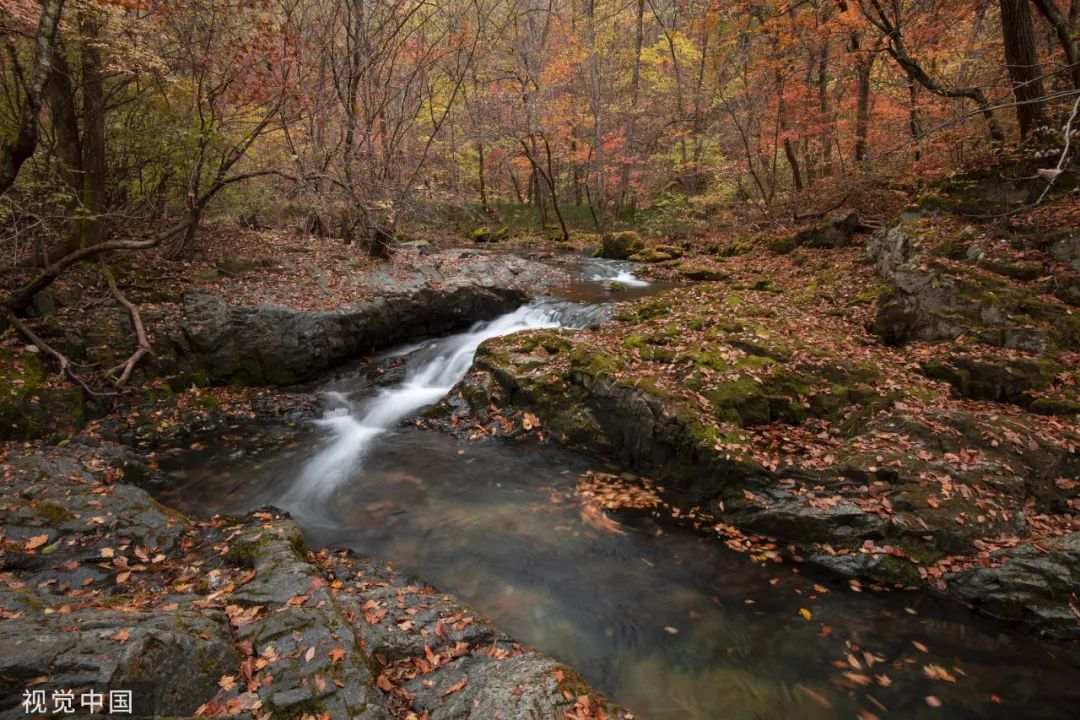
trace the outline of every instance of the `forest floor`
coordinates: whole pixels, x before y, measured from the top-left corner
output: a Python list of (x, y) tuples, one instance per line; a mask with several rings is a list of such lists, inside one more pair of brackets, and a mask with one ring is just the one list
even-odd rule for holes
[[(810, 561), (860, 585), (937, 588), (992, 614), (1061, 638), (1080, 637), (1080, 315), (1078, 304), (1080, 202), (1069, 195), (1019, 219), (978, 224), (957, 208), (962, 193), (945, 191), (907, 204), (891, 196), (872, 205), (890, 210), (880, 228), (852, 227), (835, 236), (832, 217), (795, 228), (781, 223), (690, 239), (648, 238), (634, 250), (642, 276), (680, 283), (662, 295), (620, 305), (614, 321), (588, 332), (528, 332), (488, 342), (439, 417), (423, 420), (479, 441), (496, 435), (561, 441), (611, 458), (647, 478), (629, 485), (616, 474), (583, 476), (578, 491), (601, 526), (625, 512), (659, 512), (713, 534), (758, 562)], [(273, 544), (266, 558), (228, 558), (234, 537), (277, 529), (270, 513), (232, 524), (194, 525), (115, 484), (156, 470), (152, 446), (187, 444), (199, 430), (246, 418), (301, 419), (317, 409), (309, 394), (267, 387), (205, 386), (165, 375), (152, 358), (130, 390), (115, 398), (91, 398), (49, 371), (41, 355), (9, 331), (0, 337), (5, 471), (4, 618), (37, 618), (25, 594), (31, 588), (58, 617), (122, 602), (145, 614), (134, 636), (120, 620), (106, 625), (118, 646), (153, 633), (153, 608), (190, 607), (196, 626), (209, 610), (226, 614), (204, 642), (222, 660), (198, 678), (207, 713), (307, 702), (316, 676), (349, 689), (357, 678), (333, 675), (339, 665), (363, 676), (362, 662), (338, 655), (340, 637), (314, 638), (283, 660), (295, 672), (296, 695), (270, 701), (259, 689), (263, 669), (279, 661), (245, 639), (237, 644), (226, 637), (265, 620), (270, 606), (304, 611), (314, 594), (362, 615), (380, 607), (333, 584), (347, 572), (326, 570), (331, 557), (311, 553), (294, 594), (234, 601), (259, 567), (279, 566), (281, 548)], [(415, 242), (384, 266), (333, 240), (220, 226), (208, 230), (207, 251), (185, 263), (149, 253), (116, 261), (122, 289), (140, 306), (157, 341), (182, 321), (184, 294), (195, 290), (220, 296), (236, 307), (270, 302), (303, 314), (376, 299), (425, 262), (431, 247)], [(57, 282), (36, 328), (73, 357), (101, 364), (132, 351), (126, 315), (114, 305), (98, 269), (84, 266)], [(402, 701), (399, 716), (452, 699), (472, 680), (447, 675), (435, 694), (416, 679), (481, 647), (466, 637), (464, 648), (449, 642), (424, 661), (425, 643), (371, 671), (383, 692)], [(602, 715), (568, 670), (537, 658), (522, 677), (542, 667), (544, 701), (564, 705), (583, 719)], [(578, 232), (569, 246), (532, 236), (500, 243), (506, 251), (540, 254), (605, 251), (602, 237)], [(59, 473), (68, 478), (26, 509), (21, 473)], [(481, 640), (511, 660), (524, 652), (486, 626)], [(140, 449), (138, 463), (115, 462), (114, 440)], [(296, 670), (296, 660), (315, 647), (323, 674)], [(369, 567), (376, 580), (356, 580), (362, 591), (400, 582)], [(393, 619), (415, 638), (407, 601)], [(211, 586), (193, 586), (192, 573), (210, 573)], [(463, 611), (448, 604), (436, 614), (451, 619)], [(446, 246), (485, 247), (456, 236)], [(380, 618), (349, 631), (367, 634)], [(476, 673), (489, 672), (477, 654)]]

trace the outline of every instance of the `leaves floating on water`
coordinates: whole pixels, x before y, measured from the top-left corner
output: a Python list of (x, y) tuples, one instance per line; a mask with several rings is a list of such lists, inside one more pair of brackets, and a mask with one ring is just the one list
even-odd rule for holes
[(597, 530), (613, 534), (624, 534), (624, 531), (600, 509), (592, 505), (586, 505), (581, 509), (580, 514), (582, 522)]

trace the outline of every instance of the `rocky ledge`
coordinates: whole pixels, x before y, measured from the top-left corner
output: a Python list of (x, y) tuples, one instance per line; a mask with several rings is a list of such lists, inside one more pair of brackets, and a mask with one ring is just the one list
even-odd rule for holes
[[(892, 297), (887, 285), (874, 277), (858, 250), (796, 250), (788, 255), (743, 257), (715, 263), (726, 280), (627, 306), (609, 326), (586, 332), (537, 331), (485, 342), (470, 373), (430, 420), (452, 416), (452, 426), (477, 436), (531, 433), (602, 453), (632, 470), (655, 477), (676, 513), (729, 537), (732, 532), (767, 536), (792, 557), (843, 575), (894, 587), (931, 587), (966, 601), (989, 615), (1029, 624), (1047, 635), (1080, 639), (1080, 431), (1073, 417), (1045, 418), (1014, 403), (970, 399), (923, 369), (927, 364), (958, 350), (954, 345), (913, 345), (897, 351), (867, 332)], [(1041, 391), (1065, 396), (1075, 391), (1074, 369), (1054, 364)], [(1066, 342), (1056, 323), (1036, 325), (1051, 342)]]
[(449, 250), (427, 255), (406, 271), (392, 273), (383, 269), (371, 270), (361, 284), (370, 290), (371, 297), (331, 311), (307, 311), (273, 305), (233, 306), (220, 296), (195, 292), (185, 297), (183, 323), (171, 339), (181, 366), (197, 380), (218, 384), (257, 385), (288, 385), (308, 380), (349, 359), (416, 338), (444, 334), (509, 311), (567, 277), (552, 266), (520, 257), (470, 250)]
[(0, 639), (0, 718), (26, 717), (21, 704), (27, 686), (46, 691), (91, 688), (101, 691), (135, 689), (136, 711), (152, 706), (156, 715), (178, 717), (225, 715), (258, 718), (432, 718), (500, 717), (509, 719), (630, 717), (591, 690), (573, 670), (517, 643), (448, 597), (385, 566), (339, 551), (306, 549), (297, 526), (273, 510), (199, 523), (164, 508), (141, 489), (118, 481), (139, 476), (145, 468), (118, 445), (72, 446), (64, 448), (9, 448), (0, 482), (0, 515), (3, 526), (0, 583)]

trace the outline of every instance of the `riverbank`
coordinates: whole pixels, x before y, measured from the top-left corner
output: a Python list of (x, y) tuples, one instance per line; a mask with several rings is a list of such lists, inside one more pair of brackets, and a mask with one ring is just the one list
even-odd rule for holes
[[(608, 326), (580, 333), (542, 331), (493, 340), (481, 347), (473, 370), (440, 411), (474, 437), (525, 432), (614, 457), (622, 466), (654, 478), (670, 511), (739, 545), (748, 533), (786, 557), (828, 569), (846, 578), (893, 587), (931, 587), (996, 618), (1023, 623), (1055, 638), (1080, 638), (1080, 430), (1077, 423), (1080, 312), (1068, 290), (1076, 280), (1075, 241), (1032, 226), (1002, 238), (997, 229), (964, 225), (960, 217), (939, 210), (919, 205), (877, 232), (859, 234), (846, 218), (788, 241), (723, 257), (695, 257), (694, 266), (710, 270), (712, 281), (627, 306)], [(659, 265), (679, 271), (687, 261), (669, 258)]]
[[(598, 328), (575, 331), (545, 329), (488, 340), (462, 383), (422, 421), (466, 439), (556, 440), (617, 464), (552, 494), (552, 503), (582, 523), (558, 525), (574, 534), (631, 532), (619, 520), (643, 514), (691, 527), (760, 563), (797, 574), (807, 565), (841, 576), (852, 590), (930, 588), (1006, 622), (1001, 636), (1025, 626), (1057, 641), (1079, 636), (1077, 345), (1070, 281), (1076, 277), (1075, 240), (1034, 227), (1007, 238), (962, 224), (953, 214), (918, 209), (874, 232), (843, 214), (780, 242), (672, 246), (621, 235), (617, 244), (645, 264), (643, 275), (684, 284), (670, 294), (625, 302)], [(134, 484), (160, 491), (174, 481), (156, 467), (161, 449), (192, 450), (245, 426), (280, 428), (280, 452), (318, 437), (299, 429), (326, 409), (309, 383), (363, 353), (466, 327), (568, 281), (564, 267), (501, 254), (410, 247), (388, 268), (364, 270), (365, 285), (335, 307), (245, 302), (252, 288), (231, 297), (228, 282), (168, 301), (140, 387), (112, 407), (44, 374), (39, 356), (9, 341), (4, 348), (7, 434), (51, 440), (5, 444), (5, 615), (15, 635), (52, 638), (15, 655), (9, 675), (22, 681), (75, 682), (64, 663), (86, 653), (101, 683), (135, 681), (161, 645), (174, 666), (183, 657), (208, 657), (207, 667), (182, 679), (155, 676), (178, 713), (248, 711), (254, 716), (465, 717), (471, 707), (512, 707), (524, 717), (619, 716), (569, 669), (513, 642), (452, 600), (369, 561), (300, 546), (297, 526), (268, 509), (243, 517), (197, 521), (161, 507)], [(795, 707), (816, 704), (827, 718), (865, 682), (888, 687), (849, 663), (832, 685), (794, 683)], [(127, 355), (121, 334), (94, 335), (99, 317), (87, 317), (77, 331), (52, 330), (89, 362)], [(368, 379), (351, 389), (362, 399), (405, 377), (402, 361), (360, 367)], [(833, 628), (815, 618), (814, 600), (829, 589), (814, 583), (792, 590), (809, 598), (782, 612), (820, 634)], [(406, 508), (359, 494), (371, 523), (386, 523)], [(422, 480), (405, 471), (394, 478), (420, 506), (431, 502)], [(450, 618), (473, 617), (478, 640), (444, 638)], [(126, 665), (107, 664), (92, 649), (109, 640), (125, 648)], [(999, 694), (983, 682), (978, 696), (956, 697), (959, 708), (980, 708)], [(783, 706), (790, 686), (741, 678)], [(445, 453), (448, 478), (472, 461), (466, 446)], [(958, 675), (937, 662), (919, 664), (894, 647), (895, 663)], [(678, 694), (681, 680), (663, 672), (657, 692)], [(604, 300), (631, 294), (597, 281)], [(660, 627), (654, 643), (683, 631), (674, 624)], [(428, 453), (433, 445), (420, 441), (397, 452)], [(164, 635), (163, 614), (184, 627)], [(394, 602), (380, 605), (385, 588), (394, 587)], [(865, 713), (877, 701), (857, 695)], [(5, 707), (18, 709), (11, 684)], [(1068, 668), (1070, 653), (1051, 643)]]

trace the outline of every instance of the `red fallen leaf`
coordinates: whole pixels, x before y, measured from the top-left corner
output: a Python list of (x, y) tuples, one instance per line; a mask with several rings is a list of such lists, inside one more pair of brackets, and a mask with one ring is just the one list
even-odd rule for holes
[(30, 551), (34, 550), (46, 544), (49, 538), (47, 534), (34, 536), (28, 539), (24, 547), (25, 550)]
[(391, 692), (394, 688), (388, 677), (384, 673), (379, 675), (376, 681), (377, 687), (385, 692)]
[(119, 643), (123, 643), (127, 642), (130, 636), (130, 632), (127, 628), (119, 630), (114, 634), (110, 638)]
[(453, 684), (440, 694), (444, 697), (460, 691), (468, 684), (468, 678), (464, 676), (461, 680)]
[(859, 686), (865, 686), (871, 684), (872, 681), (870, 677), (864, 674), (849, 671), (841, 674), (851, 682)]
[(130, 571), (126, 571), (118, 574), (115, 579), (116, 584), (120, 585), (126, 583), (130, 577), (131, 573)]
[(345, 655), (345, 651), (342, 647), (338, 646), (333, 648), (329, 651), (328, 655), (332, 663), (337, 663), (342, 661)]
[(289, 606), (296, 607), (301, 606), (308, 601), (308, 595), (294, 595), (288, 599), (287, 604)]

